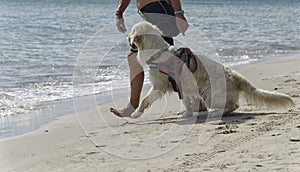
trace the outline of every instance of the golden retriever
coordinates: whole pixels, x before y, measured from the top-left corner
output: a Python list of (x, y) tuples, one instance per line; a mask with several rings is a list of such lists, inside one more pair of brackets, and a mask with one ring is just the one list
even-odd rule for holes
[[(277, 109), (288, 109), (294, 107), (294, 101), (287, 95), (275, 92), (271, 92), (257, 88), (253, 85), (239, 73), (224, 66), (204, 56), (197, 55), (197, 70), (192, 73), (184, 64), (177, 77), (181, 81), (176, 83), (181, 87), (183, 103), (186, 109), (183, 115), (184, 117), (192, 115), (193, 113), (192, 103), (204, 101), (206, 106), (210, 109), (222, 110), (222, 114), (229, 113), (234, 111), (240, 107), (240, 98), (244, 98), (245, 102), (256, 109), (262, 109), (264, 108), (268, 110)], [(158, 67), (153, 67), (165, 62), (170, 58), (179, 59), (174, 56), (175, 48), (167, 44), (162, 37), (162, 33), (156, 26), (151, 24), (148, 22), (140, 22), (133, 27), (129, 36), (130, 43), (136, 45), (138, 49), (138, 53), (137, 58), (140, 64), (144, 66), (149, 64), (150, 68), (149, 74), (152, 87), (148, 94), (144, 97), (139, 106), (131, 116), (134, 118), (141, 116), (145, 109), (150, 106), (155, 101), (159, 99), (167, 92), (173, 91), (172, 87), (169, 81), (169, 76), (161, 72)], [(210, 72), (206, 70), (210, 68)]]

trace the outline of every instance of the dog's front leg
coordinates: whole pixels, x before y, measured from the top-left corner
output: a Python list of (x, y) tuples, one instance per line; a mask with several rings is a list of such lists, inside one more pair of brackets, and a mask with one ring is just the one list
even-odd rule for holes
[(160, 90), (156, 90), (152, 88), (147, 95), (148, 96), (145, 96), (139, 106), (131, 116), (133, 118), (137, 118), (142, 115), (145, 109), (151, 106), (152, 103), (157, 100), (161, 98), (164, 94), (164, 92)]

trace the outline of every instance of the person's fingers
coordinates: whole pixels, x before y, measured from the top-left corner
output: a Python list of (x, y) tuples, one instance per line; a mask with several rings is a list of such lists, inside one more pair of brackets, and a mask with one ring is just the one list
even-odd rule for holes
[(186, 22), (183, 26), (182, 33), (185, 37), (185, 32), (186, 32), (189, 26)]
[(123, 33), (127, 30), (123, 27), (125, 26), (119, 25), (118, 29), (120, 29), (118, 30)]
[(184, 36), (185, 36), (185, 32), (183, 31), (179, 32)]
[(126, 30), (126, 29), (123, 22), (121, 21), (119, 24), (120, 30), (121, 32), (125, 32)]
[(180, 24), (180, 29), (179, 30), (182, 34), (183, 35), (185, 36), (185, 32), (187, 31), (188, 27), (186, 24), (182, 24), (181, 26)]
[(117, 24), (118, 31), (122, 32), (123, 34), (126, 30), (126, 28), (124, 28), (124, 26), (120, 23)]
[(186, 21), (185, 27), (185, 31), (187, 31), (189, 27), (189, 25)]
[(122, 32), (122, 33), (126, 32), (126, 28), (124, 23), (124, 19), (122, 18), (118, 19), (116, 19), (116, 24), (118, 31)]
[(121, 26), (122, 30), (123, 33), (127, 31), (127, 30), (124, 23), (123, 22)]
[(184, 21), (183, 27), (184, 31), (185, 32), (186, 32), (189, 26), (189, 25), (187, 21)]
[(176, 18), (176, 24), (179, 31), (183, 36), (185, 36), (185, 32), (186, 32), (189, 26), (187, 21), (183, 15), (178, 15)]
[(122, 32), (122, 29), (120, 25), (118, 24), (116, 25), (119, 32)]

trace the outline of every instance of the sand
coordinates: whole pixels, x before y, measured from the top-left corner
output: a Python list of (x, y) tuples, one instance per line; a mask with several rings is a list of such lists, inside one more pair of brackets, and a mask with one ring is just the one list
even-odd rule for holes
[(127, 99), (121, 99), (92, 108), (88, 111), (62, 116), (32, 132), (18, 136), (0, 140), (0, 162), (1, 172), (12, 171), (126, 171), (229, 171), (299, 171), (300, 167), (300, 96), (300, 58), (285, 58), (256, 63), (240, 67), (236, 69), (258, 87), (272, 91), (276, 91), (290, 95), (296, 103), (295, 109), (287, 112), (257, 112), (241, 111), (225, 116), (220, 120), (206, 121), (205, 116), (182, 119), (177, 119), (176, 112), (183, 108), (175, 93), (154, 104), (141, 118), (135, 120), (115, 117), (108, 111), (109, 107), (120, 107), (126, 104)]

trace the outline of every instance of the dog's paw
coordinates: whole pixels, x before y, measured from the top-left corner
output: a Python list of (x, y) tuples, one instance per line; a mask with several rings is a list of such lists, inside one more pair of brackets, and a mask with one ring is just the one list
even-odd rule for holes
[(182, 118), (185, 118), (193, 116), (193, 112), (191, 111), (184, 111), (186, 112), (182, 113)]
[(201, 112), (196, 112), (196, 116), (198, 117), (201, 116), (205, 116), (209, 115), (209, 111), (199, 111)]
[(137, 118), (141, 116), (142, 114), (142, 112), (136, 111), (131, 114), (131, 118)]
[(210, 109), (208, 115), (210, 116), (208, 117), (215, 118), (219, 118), (223, 116), (224, 112), (224, 110), (216, 109)]

